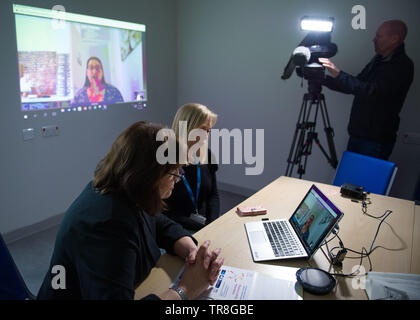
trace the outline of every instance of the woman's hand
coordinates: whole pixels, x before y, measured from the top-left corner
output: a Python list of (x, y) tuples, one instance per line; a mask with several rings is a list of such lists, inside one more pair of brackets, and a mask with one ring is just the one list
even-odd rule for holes
[[(198, 251), (197, 247), (190, 237), (186, 236), (181, 238), (175, 242), (174, 249), (175, 252), (179, 257), (184, 258), (187, 264), (191, 265), (195, 263)], [(213, 261), (216, 260), (222, 249), (219, 248), (213, 251), (210, 251), (204, 262), (203, 262), (207, 269), (212, 260)], [(216, 274), (216, 278), (208, 277), (209, 284), (211, 284), (218, 278)]]
[[(188, 256), (184, 271), (179, 284), (179, 287), (183, 289), (187, 296), (191, 299), (195, 299), (210, 285), (214, 284), (217, 279), (220, 269), (225, 259), (219, 256), (221, 249), (219, 248), (213, 251), (209, 249), (210, 241), (205, 241), (203, 245), (201, 245), (197, 252), (192, 251)], [(189, 263), (194, 260), (196, 262)]]
[(185, 258), (187, 264), (194, 264), (196, 260), (196, 256), (198, 251), (198, 248), (196, 247), (194, 248), (190, 248), (189, 254), (187, 255), (186, 260)]
[(192, 238), (188, 236), (184, 236), (176, 241), (174, 244), (174, 250), (175, 254), (183, 259), (186, 259), (186, 261), (190, 261), (190, 259), (193, 264), (195, 260), (195, 256), (194, 252), (197, 252), (198, 249)]
[[(219, 255), (221, 251), (221, 248), (217, 248), (216, 250), (212, 251), (211, 252), (209, 257), (208, 255), (204, 261), (204, 265), (207, 269), (208, 268), (211, 262), (216, 260)], [(197, 248), (193, 249), (192, 248), (186, 259), (186, 263), (191, 265), (195, 263), (198, 250)], [(212, 285), (216, 279), (217, 281), (218, 271), (215, 277), (211, 277), (212, 273), (209, 274), (209, 284)]]

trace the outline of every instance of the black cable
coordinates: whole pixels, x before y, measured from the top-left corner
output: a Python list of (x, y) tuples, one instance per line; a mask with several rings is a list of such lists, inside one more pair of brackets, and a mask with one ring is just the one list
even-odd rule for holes
[[(360, 261), (358, 269), (353, 272), (349, 274), (333, 273), (329, 273), (333, 276), (348, 277), (360, 276), (364, 276), (368, 274), (366, 273), (362, 275), (358, 275), (358, 273), (362, 265), (363, 261), (363, 256), (361, 256), (360, 259)], [(364, 249), (363, 247), (362, 250)]]
[[(371, 204), (370, 199), (365, 197), (364, 198), (362, 201), (362, 212), (365, 214), (367, 214), (367, 205), (370, 204)], [(370, 202), (368, 204), (366, 201), (366, 200)]]
[[(335, 232), (335, 230), (333, 230), (333, 233), (339, 240), (340, 247), (335, 247), (330, 250), (329, 249), (327, 243), (326, 246), (332, 263), (335, 264), (334, 261), (335, 259), (331, 256), (333, 255), (332, 252), (334, 249), (338, 249), (341, 248), (347, 252), (348, 249), (344, 247), (343, 243), (341, 239), (338, 235), (338, 232)], [(360, 260), (360, 261), (358, 269), (353, 272), (349, 274), (335, 273), (330, 273), (330, 275), (335, 276), (348, 277), (352, 277), (357, 275), (362, 265), (364, 256), (361, 253)], [(362, 253), (364, 248), (364, 246), (362, 249)], [(340, 263), (341, 266), (341, 261), (339, 261)], [(337, 257), (339, 253), (338, 253), (336, 257)]]
[[(385, 220), (392, 212), (392, 210), (386, 210), (384, 214), (382, 216), (378, 217), (377, 217), (367, 214), (369, 216), (376, 219), (381, 219), (381, 221), (379, 224), (377, 229), (373, 240), (370, 247), (369, 252), (365, 249), (366, 253), (366, 256), (368, 256), (377, 248), (376, 246), (373, 250), (373, 246), (375, 242), (379, 232), (380, 228), (382, 224)], [(358, 252), (354, 250), (346, 248), (345, 249), (352, 252), (353, 252), (357, 254), (363, 254), (363, 249), (362, 247), (362, 252)], [(342, 244), (341, 238), (338, 235), (338, 233), (335, 233), (340, 242), (340, 247), (343, 247)], [(334, 247), (336, 248), (330, 249), (333, 250), (339, 247)]]
[(324, 244), (326, 244), (330, 242), (336, 238), (337, 236), (338, 235), (334, 234), (334, 237), (333, 237), (329, 240), (328, 241), (324, 240)]
[(374, 239), (371, 245), (370, 250), (371, 252), (374, 243), (379, 232), (380, 227), (385, 220), (392, 212), (391, 210), (387, 210), (384, 215), (384, 217), (379, 224), (379, 225), (376, 232)]
[(392, 212), (391, 210), (386, 210), (384, 214), (380, 216), (375, 216), (367, 213), (367, 211), (363, 211), (363, 207), (362, 209), (363, 213), (368, 216), (375, 219), (379, 220), (381, 219)]
[[(367, 203), (363, 199), (362, 210), (364, 214), (375, 219), (382, 220), (379, 224), (374, 237), (371, 244), (369, 251), (363, 246), (361, 252), (356, 251), (348, 248), (345, 248), (342, 241), (337, 232), (333, 230), (334, 237), (327, 241), (325, 239), (323, 245), (326, 245), (327, 250), (331, 265), (334, 264), (333, 252), (334, 250), (342, 248), (344, 250), (355, 253), (360, 255), (360, 258), (359, 268), (355, 271), (349, 274), (332, 273), (328, 272), (329, 274), (333, 276), (352, 277), (356, 275), (359, 271), (362, 265), (364, 258), (368, 258), (369, 264), (369, 273), (373, 268), (372, 263), (370, 257), (373, 251), (374, 251), (381, 246), (373, 247), (375, 242), (382, 224), (385, 220), (392, 212), (392, 210), (386, 210), (384, 214), (378, 217), (368, 214), (367, 215), (367, 210), (363, 210), (367, 208)], [(339, 247), (335, 247), (329, 250), (328, 243), (337, 237), (340, 245)], [(345, 257), (351, 259), (359, 258), (359, 257)], [(321, 250), (325, 253), (321, 246)], [(370, 199), (368, 203), (370, 204)], [(367, 275), (367, 273), (364, 274)]]
[[(372, 218), (378, 219), (382, 219), (388, 212), (393, 212), (390, 210), (386, 210), (384, 214), (381, 216), (374, 216), (367, 213), (367, 206), (372, 203), (369, 197), (368, 199), (365, 194), (363, 201), (362, 199), (362, 210), (363, 214), (364, 214)], [(367, 194), (369, 194), (368, 192)]]

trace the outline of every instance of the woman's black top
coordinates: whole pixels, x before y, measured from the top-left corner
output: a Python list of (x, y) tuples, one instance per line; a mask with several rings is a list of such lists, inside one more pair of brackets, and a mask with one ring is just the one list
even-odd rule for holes
[[(133, 299), (136, 287), (145, 279), (160, 257), (160, 248), (164, 248), (168, 252), (173, 254), (173, 246), (176, 241), (189, 233), (178, 224), (161, 214), (153, 217), (138, 209), (129, 201), (123, 197), (111, 195), (102, 195), (93, 188), (90, 182), (67, 211), (59, 228), (49, 269), (38, 294), (38, 299)], [(59, 275), (51, 272), (56, 264), (65, 267), (65, 289), (53, 289), (52, 280), (57, 288), (57, 279), (53, 279)], [(159, 299), (154, 295), (148, 295), (146, 299)]]
[[(198, 200), (198, 210), (200, 215), (206, 217), (206, 224), (209, 224), (220, 216), (220, 204), (216, 178), (216, 172), (218, 169), (218, 164), (199, 164), (201, 172), (201, 185)], [(195, 208), (185, 185), (182, 180), (175, 184), (172, 194), (166, 201), (168, 210), (164, 211), (163, 213), (175, 221), (181, 224), (185, 229), (197, 231), (204, 226), (190, 219), (190, 215), (195, 213)], [(197, 165), (190, 165), (182, 167), (185, 172), (185, 176), (192, 190), (194, 197), (196, 197), (197, 183)]]

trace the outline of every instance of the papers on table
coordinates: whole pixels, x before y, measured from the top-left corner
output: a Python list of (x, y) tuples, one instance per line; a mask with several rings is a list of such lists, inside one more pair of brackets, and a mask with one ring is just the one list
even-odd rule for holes
[(381, 299), (386, 300), (420, 300), (420, 275), (391, 273), (373, 272), (369, 272), (365, 283), (366, 287), (366, 292), (371, 300)]
[[(296, 272), (299, 268), (279, 267), (279, 271), (275, 278), (266, 276), (262, 274), (253, 271), (236, 268), (228, 266), (222, 266), (217, 280), (214, 286), (210, 286), (198, 299), (205, 300), (302, 300), (303, 294), (303, 290), (296, 280)], [(174, 287), (178, 284), (184, 268), (182, 268), (175, 281), (170, 287)]]

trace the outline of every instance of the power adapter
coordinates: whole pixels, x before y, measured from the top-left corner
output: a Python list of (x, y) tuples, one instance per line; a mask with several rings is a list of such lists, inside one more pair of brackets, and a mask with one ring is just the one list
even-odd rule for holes
[(363, 187), (355, 185), (348, 183), (344, 183), (341, 187), (340, 192), (343, 197), (346, 197), (359, 200), (364, 200), (366, 196), (365, 195)]

